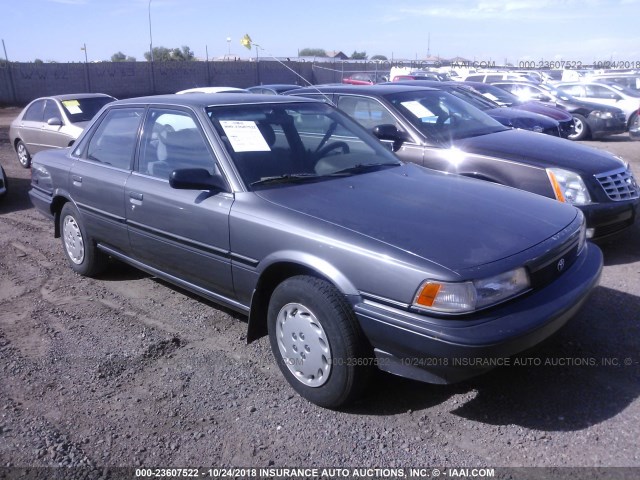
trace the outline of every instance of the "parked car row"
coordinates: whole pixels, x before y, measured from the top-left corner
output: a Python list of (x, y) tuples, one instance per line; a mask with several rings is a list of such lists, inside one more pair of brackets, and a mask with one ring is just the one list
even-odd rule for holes
[(309, 97), (331, 102), (382, 140), (390, 142), (393, 149), (400, 158), (432, 169), (481, 179), (525, 190), (572, 204), (581, 209), (587, 218), (588, 238), (603, 238), (629, 228), (635, 221), (640, 195), (640, 190), (628, 164), (610, 153), (579, 145), (547, 135), (508, 128), (465, 101), (439, 89), (389, 83), (384, 85), (364, 86), (317, 86), (292, 91), (291, 95)]
[[(596, 139), (611, 135), (624, 133), (626, 129), (626, 117), (624, 112), (619, 108), (578, 99), (552, 86), (527, 82), (502, 81), (491, 84), (516, 96), (522, 101), (527, 102), (536, 101), (547, 105), (565, 108), (574, 117), (574, 134), (568, 138), (574, 140), (582, 140), (590, 138)], [(491, 95), (502, 97), (500, 93), (495, 90), (491, 90)]]
[[(598, 246), (586, 240), (588, 228), (611, 232), (611, 225), (634, 220), (638, 189), (627, 166), (615, 157), (547, 135), (509, 129), (466, 102), (442, 90), (398, 85), (321, 88), (349, 117), (331, 105), (303, 96), (319, 93), (314, 89), (285, 96), (236, 93), (173, 95), (121, 100), (106, 105), (69, 149), (44, 150), (33, 157), (30, 197), (37, 209), (51, 219), (69, 266), (80, 275), (98, 275), (110, 256), (248, 316), (247, 341), (268, 335), (277, 365), (291, 387), (310, 402), (336, 409), (356, 399), (371, 379), (374, 367), (405, 377), (433, 383), (452, 383), (487, 371), (497, 358), (514, 355), (545, 340), (573, 317), (598, 282), (604, 260)], [(470, 163), (485, 169), (485, 182), (464, 175)], [(371, 130), (385, 142), (392, 141), (398, 157), (366, 130)], [(519, 177), (521, 190), (502, 186)]]

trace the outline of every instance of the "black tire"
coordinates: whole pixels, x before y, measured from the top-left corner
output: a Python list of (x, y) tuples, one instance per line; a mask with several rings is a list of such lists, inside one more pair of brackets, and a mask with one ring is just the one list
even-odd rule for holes
[(27, 149), (25, 144), (20, 140), (16, 144), (16, 151), (20, 165), (24, 168), (30, 168), (31, 164), (31, 156)]
[(635, 112), (630, 115), (630, 116), (627, 128), (627, 130), (631, 129), (631, 128), (635, 123), (637, 120), (638, 116), (638, 112)]
[(66, 257), (72, 269), (77, 273), (86, 276), (94, 276), (103, 271), (107, 263), (107, 259), (106, 255), (98, 250), (93, 240), (88, 236), (80, 218), (79, 212), (72, 203), (67, 202), (63, 207), (60, 214), (60, 233), (63, 249)]
[(281, 371), (289, 383), (302, 397), (319, 406), (335, 409), (346, 405), (358, 397), (369, 381), (373, 368), (372, 353), (351, 307), (341, 293), (330, 282), (311, 276), (295, 276), (286, 280), (276, 287), (271, 297), (268, 312), (268, 329), (272, 352)]
[(571, 140), (576, 141), (588, 139), (591, 135), (590, 130), (585, 117), (579, 114), (573, 114), (574, 120), (574, 134), (569, 135), (567, 138)]

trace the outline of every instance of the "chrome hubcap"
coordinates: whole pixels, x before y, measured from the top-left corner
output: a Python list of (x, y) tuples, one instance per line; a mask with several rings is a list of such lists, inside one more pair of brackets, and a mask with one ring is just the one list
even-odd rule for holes
[(571, 136), (576, 137), (578, 137), (582, 132), (584, 127), (582, 121), (577, 119), (574, 119), (574, 135)]
[(331, 351), (326, 333), (314, 314), (303, 305), (296, 303), (290, 303), (282, 307), (277, 317), (276, 328), (276, 334), (280, 353), (286, 365), (295, 378), (305, 385), (311, 387), (320, 387), (328, 380), (331, 369)]
[(28, 162), (28, 155), (26, 149), (23, 145), (19, 145), (18, 148), (18, 158), (20, 162), (22, 165), (26, 165)]
[(76, 221), (72, 216), (65, 216), (63, 223), (63, 229), (62, 233), (65, 247), (67, 253), (72, 262), (79, 265), (84, 261), (85, 251), (84, 241), (79, 226)]

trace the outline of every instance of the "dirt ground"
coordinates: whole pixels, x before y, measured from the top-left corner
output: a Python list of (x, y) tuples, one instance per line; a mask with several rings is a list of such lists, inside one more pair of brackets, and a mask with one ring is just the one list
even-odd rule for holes
[[(598, 471), (598, 478), (640, 478), (640, 224), (604, 248), (606, 262), (601, 283), (581, 312), (549, 341), (512, 364), (458, 385), (434, 387), (380, 373), (362, 401), (345, 412), (326, 411), (303, 400), (289, 388), (272, 360), (267, 339), (245, 345), (246, 319), (193, 296), (141, 272), (114, 262), (106, 274), (95, 280), (75, 275), (65, 262), (59, 240), (53, 238), (53, 225), (33, 209), (28, 199), (29, 171), (21, 168), (8, 142), (7, 125), (18, 110), (0, 111), (0, 161), (9, 176), (9, 194), (0, 201), (0, 478), (16, 478), (27, 466), (37, 478), (50, 478), (54, 473), (69, 478), (120, 478), (113, 467), (177, 468), (262, 467), (609, 467)], [(588, 144), (622, 154), (640, 175), (640, 143), (622, 136)], [(581, 477), (587, 470), (517, 470), (516, 478)]]

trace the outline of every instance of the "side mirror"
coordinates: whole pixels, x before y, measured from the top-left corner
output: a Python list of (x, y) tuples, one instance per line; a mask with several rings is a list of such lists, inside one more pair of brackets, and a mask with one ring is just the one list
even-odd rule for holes
[(57, 117), (52, 117), (47, 120), (47, 124), (50, 126), (62, 126), (63, 124), (61, 119)]
[(383, 124), (377, 126), (373, 128), (373, 134), (380, 140), (385, 140), (393, 142), (393, 147), (394, 151), (398, 150), (404, 142), (408, 140), (408, 136), (403, 132), (399, 131), (396, 126), (389, 124)]
[(212, 175), (205, 169), (199, 168), (175, 169), (169, 177), (169, 183), (171, 187), (176, 189), (197, 190), (204, 190), (227, 191), (227, 184), (221, 176), (217, 174)]

